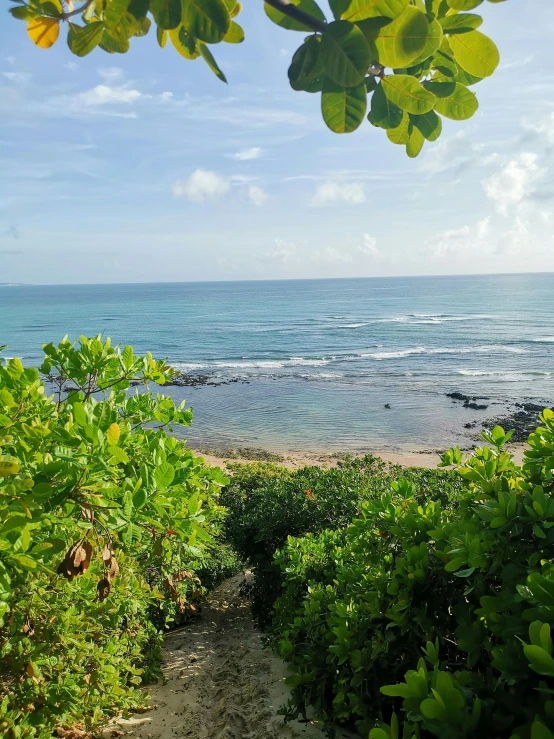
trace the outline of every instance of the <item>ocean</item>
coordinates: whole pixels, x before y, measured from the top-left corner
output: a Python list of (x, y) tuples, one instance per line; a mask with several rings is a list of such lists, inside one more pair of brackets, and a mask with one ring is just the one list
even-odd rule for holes
[[(137, 352), (151, 351), (158, 358), (165, 357), (182, 372), (208, 375), (215, 385), (162, 389), (192, 406), (196, 418), (184, 435), (194, 447), (222, 448), (257, 447), (277, 452), (298, 451), (337, 452), (444, 449), (453, 444), (469, 445), (481, 426), (517, 401), (554, 402), (554, 274), (520, 275), (308, 280), (241, 282), (0, 287), (0, 344), (9, 344), (4, 356), (19, 356), (27, 366), (41, 362), (42, 343), (101, 333), (124, 345), (131, 344)], [(446, 396), (452, 392), (488, 398), (477, 402), (488, 407), (476, 411)]]

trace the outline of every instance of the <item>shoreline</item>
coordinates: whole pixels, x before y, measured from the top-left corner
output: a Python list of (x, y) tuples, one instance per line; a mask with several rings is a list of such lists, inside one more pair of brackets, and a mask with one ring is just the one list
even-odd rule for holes
[[(340, 461), (346, 458), (360, 458), (370, 454), (381, 459), (389, 464), (404, 467), (416, 467), (435, 470), (440, 462), (440, 453), (433, 451), (403, 450), (393, 451), (381, 450), (349, 453), (299, 452), (278, 453), (256, 448), (220, 449), (209, 449), (192, 449), (194, 454), (203, 457), (207, 464), (227, 469), (230, 464), (241, 464), (257, 462), (274, 463), (291, 470), (295, 470), (307, 466), (320, 466), (326, 468), (336, 467)], [(505, 449), (513, 455), (515, 463), (521, 464), (526, 444), (522, 442), (514, 444), (508, 444)], [(464, 453), (469, 454), (471, 449), (465, 449)]]

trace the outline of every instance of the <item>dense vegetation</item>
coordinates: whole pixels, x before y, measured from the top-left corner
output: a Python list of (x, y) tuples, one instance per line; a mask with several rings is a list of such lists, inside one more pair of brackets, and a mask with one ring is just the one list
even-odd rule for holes
[[(137, 358), (130, 347), (113, 348), (108, 340), (82, 338), (78, 347), (64, 339), (58, 346), (46, 345), (41, 381), (38, 369), (24, 368), (17, 358), (0, 364), (0, 736), (50, 738), (55, 728), (80, 722), (88, 729), (114, 711), (140, 705), (146, 698), (135, 687), (157, 675), (162, 628), (193, 614), (206, 588), (237, 565), (231, 553), (218, 543), (221, 515), (218, 494), (226, 479), (218, 469), (209, 469), (167, 431), (191, 423), (191, 411), (163, 396), (148, 392), (147, 382), (164, 383), (173, 370), (150, 356)], [(130, 392), (131, 383), (142, 386)]]
[(329, 734), (340, 724), (356, 728), (364, 739), (554, 739), (554, 651), (550, 628), (554, 625), (554, 412), (545, 409), (520, 467), (503, 448), (511, 436), (498, 427), (483, 435), (488, 444), (463, 461), (458, 449), (445, 453), (442, 465), (458, 470), (403, 470), (370, 457), (342, 462), (333, 470), (310, 467), (295, 471), (264, 462), (233, 466), (229, 480), (217, 469), (209, 469), (168, 431), (191, 422), (191, 411), (148, 389), (148, 383), (164, 384), (173, 371), (163, 362), (112, 346), (109, 340), (81, 338), (80, 343), (47, 344), (40, 372), (15, 359), (0, 361), (0, 734), (12, 738), (50, 737), (55, 730), (76, 724), (90, 730), (114, 712), (140, 706), (147, 698), (137, 687), (158, 675), (162, 629), (194, 615), (205, 591), (237, 567), (237, 555), (255, 567), (254, 606), (271, 642), (291, 668), (289, 716), (309, 713), (321, 719)]
[[(458, 449), (444, 454), (443, 465), (457, 464), (463, 487), (438, 473), (392, 471), (393, 481), (371, 457), (329, 473), (305, 470), (293, 474), (275, 472), (269, 481), (243, 481), (235, 492), (236, 476), (224, 495), (232, 513), (226, 524), (243, 555), (249, 555), (265, 577), (272, 550), (279, 547), (272, 566), (281, 569), (277, 599), (272, 608), (268, 598), (261, 605), (271, 609), (270, 637), (292, 670), (290, 716), (310, 710), (324, 720), (331, 735), (335, 724), (351, 725), (369, 739), (470, 738), (552, 739), (554, 735), (554, 653), (550, 627), (554, 624), (554, 477), (554, 413), (548, 410), (540, 417), (543, 424), (530, 437), (523, 467), (516, 466), (503, 447), (510, 436), (499, 427), (483, 434), (489, 446), (477, 450), (463, 463)], [(336, 491), (340, 505), (335, 510), (331, 503)]]
[[(294, 90), (321, 94), (321, 112), (326, 125), (335, 133), (348, 133), (357, 129), (366, 117), (373, 126), (384, 129), (390, 142), (404, 146), (409, 157), (417, 156), (426, 141), (435, 142), (441, 134), (443, 117), (455, 120), (467, 120), (478, 110), (478, 100), (470, 87), (493, 74), (499, 64), (499, 52), (494, 42), (479, 30), (484, 18), (473, 12), (485, 0), (329, 0), (330, 21), (315, 0), (267, 0), (264, 5), (268, 18), (288, 31), (309, 33), (294, 54), (288, 73), (290, 85)], [(12, 16), (25, 21), (29, 37), (40, 48), (49, 48), (57, 41), (62, 23), (66, 23), (68, 47), (73, 54), (82, 57), (99, 48), (110, 54), (128, 52), (132, 38), (148, 35), (154, 21), (159, 46), (164, 48), (168, 41), (181, 56), (190, 61), (201, 57), (218, 78), (227, 82), (209, 47), (221, 42), (237, 44), (244, 40), (244, 31), (235, 19), (243, 6), (235, 0), (85, 0), (75, 9), (71, 0), (13, 0)], [(487, 0), (496, 4), (506, 0)]]

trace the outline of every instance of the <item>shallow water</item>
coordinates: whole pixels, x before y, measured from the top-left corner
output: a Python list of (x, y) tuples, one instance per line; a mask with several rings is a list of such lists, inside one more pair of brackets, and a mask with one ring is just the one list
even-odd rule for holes
[[(240, 378), (244, 383), (207, 387), (170, 388), (169, 393), (188, 400), (196, 412), (193, 426), (186, 434), (193, 444), (214, 446), (247, 445), (277, 450), (355, 450), (389, 448), (442, 448), (468, 438), (463, 424), (496, 415), (511, 401), (526, 398), (541, 402), (554, 401), (554, 274), (525, 275), (176, 284), (0, 287), (0, 344), (9, 343), (8, 356), (18, 355), (28, 364), (39, 362), (43, 342), (103, 332), (115, 341), (132, 344), (137, 352), (150, 350), (186, 372), (207, 373), (219, 379)], [(490, 397), (488, 411), (472, 411), (452, 402), (444, 393), (454, 391)]]

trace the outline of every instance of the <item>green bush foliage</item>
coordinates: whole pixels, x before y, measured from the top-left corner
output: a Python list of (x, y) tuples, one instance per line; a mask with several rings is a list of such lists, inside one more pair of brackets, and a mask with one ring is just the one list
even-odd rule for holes
[(194, 614), (205, 589), (198, 576), (201, 571), (210, 585), (237, 562), (231, 553), (218, 547), (222, 515), (217, 496), (226, 479), (220, 470), (208, 468), (168, 431), (191, 422), (192, 412), (169, 398), (148, 391), (148, 382), (163, 384), (173, 371), (162, 361), (135, 356), (131, 347), (112, 347), (109, 339), (81, 337), (78, 346), (65, 339), (58, 346), (44, 345), (45, 359), (40, 369), (24, 368), (19, 358), (0, 363), (0, 735), (10, 737), (50, 737), (56, 728), (80, 722), (88, 730), (112, 712), (141, 704), (145, 698), (135, 687), (157, 674), (161, 628)]
[(554, 624), (554, 477), (554, 413), (548, 410), (540, 417), (543, 424), (530, 437), (523, 465), (518, 467), (503, 447), (509, 436), (499, 427), (484, 435), (490, 446), (478, 449), (463, 463), (458, 449), (443, 456), (443, 465), (456, 464), (467, 488), (451, 502), (431, 495), (421, 498), (410, 481), (397, 481), (386, 494), (363, 501), (361, 513), (346, 529), (310, 534), (302, 538), (290, 538), (275, 558), (284, 573), (283, 589), (273, 611), (272, 638), (292, 670), (290, 715), (312, 708), (330, 727), (337, 723), (355, 725), (369, 739), (470, 738), (552, 739), (554, 735), (554, 664), (551, 629)]
[(278, 593), (282, 577), (281, 569), (273, 560), (275, 552), (286, 543), (288, 537), (297, 537), (307, 533), (318, 534), (326, 529), (345, 528), (361, 512), (364, 501), (379, 498), (388, 493), (394, 481), (405, 475), (412, 483), (415, 497), (423, 501), (430, 495), (443, 500), (455, 499), (464, 486), (461, 479), (450, 471), (416, 469), (403, 471), (397, 466), (389, 466), (374, 456), (368, 455), (360, 459), (348, 459), (332, 469), (310, 466), (294, 471), (272, 464), (238, 464), (231, 467), (232, 473), (230, 482), (222, 491), (221, 502), (229, 511), (224, 525), (228, 539), (243, 559), (253, 565), (256, 576), (252, 593), (254, 611), (261, 624), (265, 626), (272, 605)]

